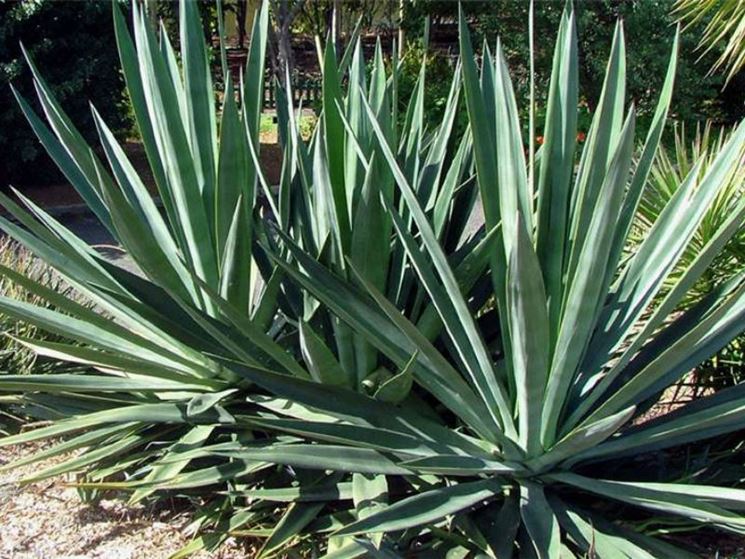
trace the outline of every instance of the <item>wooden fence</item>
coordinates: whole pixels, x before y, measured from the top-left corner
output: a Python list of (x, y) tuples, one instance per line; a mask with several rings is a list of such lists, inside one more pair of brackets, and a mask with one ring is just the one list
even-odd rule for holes
[[(297, 108), (301, 105), (305, 108), (310, 108), (316, 101), (320, 100), (322, 93), (322, 87), (320, 78), (316, 79), (310, 78), (299, 78), (292, 81), (292, 100), (293, 106)], [(269, 82), (272, 80), (265, 80), (264, 93), (264, 109), (276, 109), (276, 103), (274, 86)]]

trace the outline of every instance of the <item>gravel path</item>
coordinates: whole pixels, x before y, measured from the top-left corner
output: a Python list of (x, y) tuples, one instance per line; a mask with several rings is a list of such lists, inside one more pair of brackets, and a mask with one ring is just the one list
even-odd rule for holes
[[(17, 484), (17, 480), (73, 456), (68, 455), (6, 472), (0, 472), (0, 559), (165, 559), (189, 543), (191, 537), (184, 532), (190, 522), (193, 510), (190, 506), (166, 500), (157, 507), (139, 505), (128, 506), (121, 500), (105, 498), (93, 504), (84, 503), (74, 488), (65, 485), (74, 477), (62, 476), (26, 485)], [(193, 559), (238, 559), (254, 556), (252, 549), (231, 538), (214, 553), (203, 552), (193, 555)], [(49, 445), (35, 443), (0, 449), (0, 467)]]

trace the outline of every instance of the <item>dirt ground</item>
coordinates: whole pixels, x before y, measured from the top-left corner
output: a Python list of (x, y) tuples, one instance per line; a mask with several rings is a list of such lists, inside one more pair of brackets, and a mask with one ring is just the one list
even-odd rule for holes
[[(75, 489), (65, 485), (65, 476), (23, 486), (13, 482), (41, 469), (38, 463), (9, 472), (0, 472), (0, 559), (165, 559), (188, 543), (191, 539), (183, 532), (190, 522), (192, 511), (177, 511), (170, 507), (156, 509), (140, 505), (129, 507), (123, 501), (105, 499), (96, 504), (87, 504), (81, 501)], [(200, 553), (192, 557), (200, 559), (236, 559), (250, 557), (251, 551), (240, 542), (231, 539), (215, 553)], [(0, 466), (43, 448), (37, 444), (28, 444), (0, 450)], [(42, 466), (50, 466), (56, 461), (50, 458)]]

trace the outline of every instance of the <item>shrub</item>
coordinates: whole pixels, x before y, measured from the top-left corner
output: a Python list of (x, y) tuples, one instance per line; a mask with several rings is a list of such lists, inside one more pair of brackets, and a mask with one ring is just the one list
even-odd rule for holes
[[(667, 319), (740, 223), (726, 222), (657, 307), (652, 304), (734, 165), (745, 138), (744, 122), (720, 151), (694, 193), (688, 180), (639, 247), (624, 259), (624, 248), (663, 129), (672, 94), (677, 42), (639, 163), (632, 169), (635, 111), (624, 104), (624, 33), (618, 25), (602, 94), (576, 167), (577, 45), (572, 8), (562, 16), (536, 173), (528, 173), (513, 90), (499, 42), (478, 74), (465, 21), (460, 19), (461, 60), (441, 123), (425, 132), (423, 83), (412, 94), (401, 128), (396, 117), (398, 75), (387, 76), (380, 48), (368, 77), (358, 44), (338, 61), (328, 45), (323, 60), (323, 112), (309, 143), (302, 140), (287, 94), (278, 92), (283, 171), (278, 190), (268, 187), (256, 163), (267, 15), (266, 5), (256, 21), (238, 108), (234, 96), (226, 95), (218, 134), (207, 55), (195, 6), (184, 1), (182, 70), (165, 36), (160, 45), (136, 8), (134, 44), (115, 11), (118, 44), (134, 110), (166, 211), (162, 217), (102, 119), (96, 118), (107, 159), (105, 166), (53, 109), (47, 129), (19, 96), (29, 118), (88, 203), (145, 272), (143, 279), (107, 262), (32, 204), (36, 220), (5, 196), (3, 202), (29, 231), (1, 219), (0, 223), (98, 306), (95, 310), (55, 298), (63, 314), (0, 297), (1, 311), (75, 340), (79, 344), (35, 344), (40, 352), (96, 367), (82, 374), (30, 375), (4, 378), (0, 388), (43, 403), (61, 415), (52, 425), (0, 440), (1, 445), (68, 435), (58, 446), (27, 461), (86, 446), (78, 457), (34, 474), (33, 479), (85, 468), (87, 489), (129, 489), (135, 502), (162, 490), (185, 492), (217, 488), (194, 524), (206, 532), (181, 554), (217, 544), (230, 532), (263, 536), (263, 557), (293, 547), (334, 557), (465, 554), (554, 557), (567, 553), (615, 557), (686, 557), (688, 552), (632, 528), (651, 513), (742, 534), (743, 490), (685, 481), (673, 469), (659, 470), (651, 457), (741, 428), (743, 391), (739, 384), (664, 416), (645, 420), (645, 411), (667, 387), (738, 334), (745, 320), (745, 284), (740, 277), (718, 286), (681, 316)], [(470, 130), (451, 153), (448, 147), (460, 94), (467, 105)], [(468, 228), (468, 218), (480, 203), (486, 225)], [(37, 76), (43, 106), (56, 107)], [(38, 284), (28, 279), (23, 287), (41, 294)], [(266, 196), (263, 206), (255, 202), (259, 186)]]
[[(424, 93), (425, 123), (426, 127), (433, 127), (442, 121), (447, 104), (450, 88), (455, 70), (455, 65), (448, 56), (437, 50), (427, 50), (424, 44), (418, 41), (410, 41), (400, 62), (399, 75), (399, 100), (400, 118), (404, 117), (408, 101), (415, 91), (421, 70), (426, 58), (426, 76)], [(454, 136), (460, 139), (468, 123), (465, 110), (462, 106), (457, 114)]]
[[(673, 153), (664, 148), (660, 149), (651, 170), (649, 183), (641, 200), (633, 242), (638, 243), (647, 235), (664, 208), (671, 202), (679, 188), (684, 187), (687, 179), (693, 181), (694, 191), (699, 185), (701, 180), (732, 132), (725, 129), (714, 130), (710, 122), (702, 127), (697, 127), (692, 138), (686, 134), (684, 124), (675, 128)], [(728, 221), (738, 216), (738, 206), (745, 194), (745, 145), (738, 156), (739, 164), (731, 169), (729, 175), (722, 179), (723, 184), (716, 198), (704, 216), (691, 241), (666, 283), (666, 287), (672, 287), (702, 250), (711, 242), (716, 242), (716, 232)], [(727, 280), (739, 273), (745, 265), (745, 228), (741, 227), (726, 244), (682, 301), (683, 308), (689, 306)], [(711, 389), (718, 389), (739, 383), (745, 371), (742, 355), (743, 338), (739, 337), (714, 357), (701, 364), (696, 371), (697, 390), (701, 392)]]
[[(732, 132), (722, 129), (717, 132), (712, 129), (711, 122), (702, 127), (697, 127), (694, 137), (690, 139), (686, 134), (684, 125), (676, 126), (673, 151), (661, 147), (651, 169), (649, 182), (641, 201), (633, 240), (640, 242), (648, 234), (663, 210), (673, 199), (680, 188), (687, 187), (686, 180), (692, 181), (692, 193), (699, 187), (703, 178)], [(739, 161), (722, 180), (723, 185), (694, 234), (693, 238), (667, 282), (668, 286), (673, 284), (709, 242), (714, 239), (719, 228), (737, 213), (738, 204), (745, 195), (745, 147), (735, 156)], [(695, 301), (738, 272), (745, 266), (745, 230), (740, 229), (721, 250), (695, 286), (689, 292), (686, 302)]]
[[(52, 270), (42, 262), (33, 257), (31, 253), (15, 242), (5, 239), (0, 244), (0, 269), (4, 270), (0, 282), (0, 292), (3, 296), (43, 307), (51, 307), (45, 299), (28, 292), (12, 279), (16, 274), (20, 274), (54, 291), (64, 294), (70, 294), (70, 290), (66, 288)], [(2, 346), (0, 350), (0, 369), (1, 373), (24, 374), (34, 371), (41, 372), (51, 364), (46, 363), (36, 368), (36, 355), (32, 350), (16, 341), (18, 339), (61, 339), (54, 336), (49, 336), (42, 330), (31, 324), (17, 321), (5, 316), (0, 316), (0, 326), (4, 335), (0, 339)]]
[[(55, 360), (38, 360), (35, 352), (23, 342), (32, 340), (63, 341), (61, 336), (50, 335), (34, 325), (0, 314), (0, 383), (3, 375), (10, 374), (14, 375), (48, 373), (59, 371), (68, 366)], [(4, 271), (0, 279), (0, 292), (2, 296), (53, 309), (47, 300), (24, 290), (13, 278), (20, 274), (52, 290), (60, 293), (71, 294), (51, 269), (30, 254), (31, 253), (15, 242), (6, 238), (0, 242), (0, 270)], [(15, 396), (0, 396), (0, 433), (17, 426), (23, 420), (14, 413), (23, 400)]]
[[(9, 0), (0, 2), (0, 113), (0, 151), (14, 157), (4, 157), (0, 166), (0, 185), (4, 190), (9, 183), (24, 185), (49, 183), (60, 179), (54, 167), (49, 165), (43, 151), (13, 99), (9, 85), (12, 84), (27, 97), (33, 93), (33, 85), (25, 76), (23, 59), (19, 42), (23, 43), (44, 73), (47, 83), (86, 138), (92, 140), (95, 136), (95, 126), (89, 110), (89, 99), (93, 99), (114, 131), (128, 130), (127, 112), (124, 101), (124, 84), (118, 69), (116, 49), (110, 23), (110, 6), (105, 2), (83, 2), (67, 0)], [(34, 171), (31, 177), (28, 172), (32, 167)]]

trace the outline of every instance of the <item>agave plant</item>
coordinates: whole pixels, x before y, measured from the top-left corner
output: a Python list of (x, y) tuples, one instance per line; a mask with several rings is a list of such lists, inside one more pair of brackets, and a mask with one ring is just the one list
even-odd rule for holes
[[(70, 471), (84, 471), (86, 488), (101, 488), (99, 481), (125, 475), (114, 487), (132, 490), (132, 503), (151, 496), (156, 489), (185, 490), (251, 479), (251, 488), (285, 482), (286, 472), (270, 470), (270, 463), (222, 458), (204, 459), (202, 448), (260, 439), (264, 452), (286, 444), (286, 438), (266, 438), (264, 428), (240, 418), (257, 409), (245, 368), (277, 371), (393, 401), (405, 397), (413, 382), (405, 360), (396, 368), (307, 293), (290, 284), (267, 251), (278, 239), (266, 230), (266, 219), (298, 240), (313, 255), (343, 275), (350, 257), (380, 289), (385, 286), (417, 316), (429, 338), (438, 337), (438, 319), (406, 264), (403, 248), (390, 248), (390, 221), (377, 196), (377, 188), (394, 183), (381, 155), (375, 164), (356, 164), (358, 154), (372, 162), (377, 146), (361, 102), (375, 107), (392, 143), (410, 163), (407, 177), (428, 192), (442, 240), (454, 246), (463, 232), (476, 195), (470, 168), (470, 137), (463, 140), (454, 159), (445, 163), (461, 82), (453, 83), (445, 121), (438, 129), (426, 131), (423, 125), (424, 68), (402, 130), (397, 120), (396, 73), (388, 77), (379, 45), (368, 85), (360, 45), (354, 43), (338, 66), (332, 50), (326, 50), (324, 92), (328, 108), (309, 145), (302, 141), (289, 96), (278, 91), (284, 158), (282, 181), (276, 189), (267, 184), (258, 162), (258, 126), (261, 107), (268, 14), (266, 5), (256, 19), (245, 73), (236, 79), (226, 74), (223, 107), (218, 117), (205, 44), (194, 3), (184, 2), (180, 13), (181, 57), (177, 56), (163, 28), (158, 39), (137, 6), (133, 6), (134, 40), (117, 8), (113, 15), (121, 61), (141, 136), (164, 211), (160, 212), (118, 143), (94, 109), (105, 161), (84, 141), (53, 96), (32, 60), (28, 59), (47, 125), (18, 94), (20, 105), (43, 145), (110, 234), (126, 249), (142, 273), (135, 275), (109, 262), (40, 208), (16, 191), (29, 212), (4, 195), (2, 201), (21, 224), (2, 219), (3, 229), (56, 269), (64, 280), (95, 306), (82, 305), (7, 267), (2, 274), (57, 310), (5, 297), (0, 304), (5, 315), (64, 336), (71, 344), (15, 336), (18, 342), (45, 356), (82, 365), (80, 374), (4, 376), (0, 390), (18, 394), (28, 414), (61, 419), (55, 425), (1, 441), (5, 445), (86, 431), (11, 467), (86, 447), (89, 451), (36, 473), (28, 482)], [(233, 514), (234, 495), (213, 500), (195, 524), (211, 525), (224, 519), (232, 530), (247, 523), (272, 523), (277, 506), (270, 498)], [(470, 289), (485, 267), (483, 230), (469, 236), (470, 255), (463, 251), (453, 257)], [(313, 519), (305, 511), (306, 521), (290, 531), (280, 523), (264, 548), (267, 553), (280, 546)], [(343, 94), (340, 80), (347, 70), (356, 87)], [(183, 553), (221, 541), (219, 536), (197, 541)]]
[[(379, 47), (369, 77), (357, 41), (338, 63), (331, 46), (323, 54), (323, 111), (309, 143), (300, 136), (287, 82), (278, 94), (284, 171), (277, 189), (266, 183), (258, 163), (257, 125), (261, 102), (267, 7), (258, 16), (237, 103), (229, 76), (219, 130), (206, 52), (194, 4), (184, 1), (181, 12), (181, 65), (163, 32), (159, 43), (135, 5), (133, 43), (118, 12), (114, 14), (122, 65), (165, 213), (162, 217), (104, 123), (98, 119), (106, 164), (83, 142), (32, 65), (49, 128), (19, 99), (42, 142), (95, 212), (141, 267), (143, 278), (106, 261), (41, 209), (24, 199), (36, 219), (5, 197), (2, 201), (28, 229), (3, 220), (3, 228), (49, 263), (97, 307), (83, 307), (17, 274), (2, 272), (56, 305), (60, 312), (0, 298), (1, 311), (69, 338), (77, 344), (25, 342), (42, 354), (88, 365), (85, 373), (4, 377), (0, 389), (21, 394), (30, 409), (50, 410), (60, 418), (50, 426), (0, 440), (0, 446), (64, 435), (64, 441), (22, 463), (75, 449), (87, 450), (30, 478), (85, 471), (81, 488), (131, 490), (134, 502), (166, 490), (215, 494), (193, 524), (204, 532), (180, 555), (219, 543), (229, 532), (263, 538), (261, 555), (273, 555), (296, 543), (330, 557), (422, 555), (687, 557), (687, 552), (621, 523), (651, 513), (743, 533), (744, 491), (684, 480), (673, 450), (739, 427), (744, 400), (739, 385), (652, 420), (644, 415), (667, 387), (742, 331), (745, 315), (743, 270), (678, 316), (669, 316), (745, 218), (743, 199), (660, 301), (656, 298), (735, 164), (745, 139), (745, 124), (740, 124), (703, 175), (693, 168), (637, 249), (624, 251), (662, 133), (672, 93), (677, 41), (652, 125), (634, 167), (634, 110), (624, 104), (624, 33), (617, 27), (602, 97), (576, 166), (577, 49), (574, 13), (566, 8), (557, 40), (542, 149), (526, 161), (516, 103), (500, 44), (483, 50), (480, 74), (464, 20), (460, 21), (461, 58), (443, 120), (434, 130), (424, 129), (423, 72), (399, 127), (396, 59), (388, 76)], [(451, 138), (453, 118), (463, 95), (471, 125), (463, 138)], [(479, 204), (486, 222), (475, 230), (466, 223)], [(663, 477), (650, 455), (668, 457)]]
[[(85, 374), (3, 376), (4, 392), (21, 392), (27, 414), (60, 419), (52, 427), (3, 440), (3, 445), (84, 431), (20, 464), (85, 447), (88, 451), (35, 474), (33, 479), (84, 469), (89, 483), (123, 473), (137, 486), (131, 501), (147, 498), (162, 481), (169, 480), (173, 487), (200, 487), (254, 472), (256, 466), (233, 461), (228, 468), (201, 468), (179, 478), (191, 461), (167, 462), (173, 451), (197, 448), (225, 432), (250, 438), (247, 427), (220, 432), (221, 427), (237, 423), (226, 407), (245, 398), (233, 395), (246, 383), (209, 356), (216, 355), (308, 375), (293, 357), (268, 334), (278, 303), (277, 283), (258, 279), (268, 272), (252, 254), (261, 223), (254, 220), (257, 179), (252, 157), (257, 158), (268, 13), (265, 7), (256, 18), (245, 73), (237, 79), (227, 76), (219, 129), (210, 69), (196, 3), (184, 2), (180, 12), (181, 64), (162, 26), (159, 40), (136, 3), (133, 7), (134, 40), (118, 8), (114, 7), (114, 24), (124, 75), (140, 133), (164, 210), (160, 211), (109, 129), (94, 110), (105, 161), (84, 141), (28, 57), (46, 124), (17, 92), (19, 104), (47, 151), (93, 212), (138, 265), (143, 275), (133, 274), (108, 262), (42, 209), (17, 192), (27, 211), (3, 194), (3, 204), (17, 219), (17, 223), (2, 218), (3, 229), (58, 271), (63, 280), (91, 304), (81, 304), (5, 266), (2, 274), (51, 307), (3, 297), (2, 313), (63, 337), (74, 343), (15, 337), (39, 355), (80, 364)], [(224, 499), (205, 511), (201, 520), (214, 521), (224, 506)], [(241, 85), (237, 96), (233, 93), (236, 80)]]
[[(684, 552), (614, 525), (603, 517), (600, 502), (612, 500), (741, 532), (744, 522), (738, 511), (743, 494), (738, 490), (663, 480), (634, 461), (639, 453), (665, 450), (736, 428), (739, 386), (647, 422), (643, 415), (662, 393), (705, 355), (716, 351), (743, 329), (744, 307), (742, 273), (714, 290), (683, 315), (667, 319), (725, 242), (742, 228), (745, 206), (742, 199), (660, 303), (655, 299), (738, 160), (745, 136), (745, 125), (740, 124), (695, 188), (698, 166), (688, 176), (640, 246), (625, 259), (623, 252), (661, 135), (671, 95), (675, 65), (674, 51), (659, 106), (632, 176), (634, 112), (624, 106), (624, 50), (622, 28), (617, 29), (603, 92), (575, 175), (574, 166), (576, 129), (577, 69), (574, 18), (570, 10), (564, 15), (556, 50), (543, 148), (533, 186), (526, 164), (514, 96), (499, 43), (493, 57), (486, 48), (480, 77), (464, 23), (461, 19), (461, 62), (478, 183), (491, 245), (489, 271), (500, 331), (496, 349), (469, 307), (472, 292), (460, 285), (416, 185), (407, 179), (400, 156), (391, 150), (372, 110), (367, 113), (397, 188), (399, 199), (380, 192), (410, 263), (445, 326), (443, 346), (433, 346), (401, 309), (359, 273), (351, 283), (327, 272), (287, 238), (299, 267), (281, 266), (324, 304), (371, 340), (381, 336), (386, 316), (394, 332), (378, 344), (392, 360), (410, 354), (415, 382), (452, 415), (448, 438), (433, 425), (391, 423), (393, 411), (376, 404), (363, 414), (361, 401), (352, 408), (333, 399), (324, 403), (309, 389), (282, 387), (256, 375), (254, 382), (323, 413), (312, 426), (307, 415), (297, 414), (287, 431), (324, 441), (377, 451), (385, 461), (374, 467), (370, 458), (364, 467), (367, 474), (390, 474), (390, 460), (412, 472), (432, 475), (425, 490), (412, 483), (405, 497), (334, 532), (337, 537), (379, 533), (408, 546), (420, 538), (463, 537), (461, 545), (494, 555), (511, 554), (515, 540), (526, 555), (559, 556), (569, 544), (569, 552), (593, 552), (602, 556), (681, 556)], [(303, 459), (330, 470), (345, 467), (341, 459), (328, 460), (320, 443)], [(468, 391), (453, 384), (466, 380)]]

